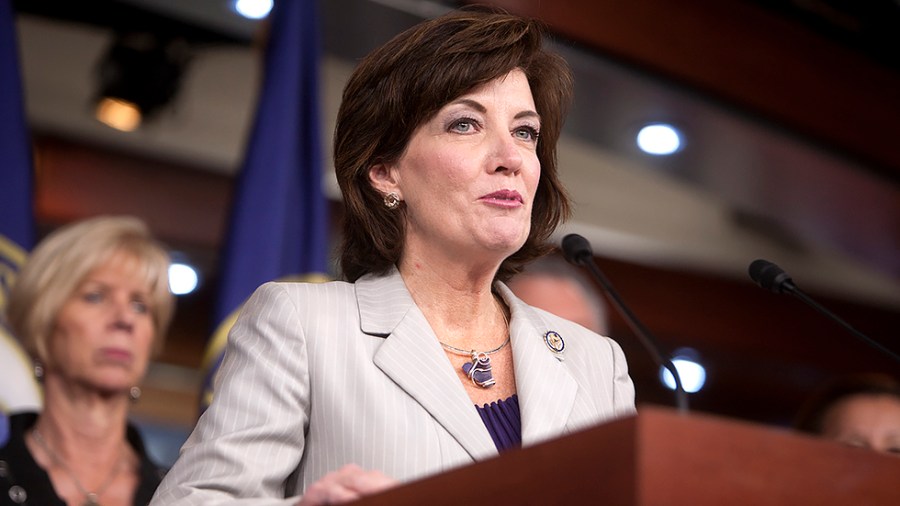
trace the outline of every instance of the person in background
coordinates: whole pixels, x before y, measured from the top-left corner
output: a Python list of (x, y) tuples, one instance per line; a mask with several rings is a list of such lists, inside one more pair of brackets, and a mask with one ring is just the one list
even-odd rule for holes
[(558, 254), (549, 254), (528, 264), (523, 271), (509, 280), (507, 285), (519, 299), (530, 305), (579, 324), (601, 335), (608, 335), (609, 329), (607, 306), (594, 286), (587, 281), (582, 271), (569, 263)]
[(865, 374), (839, 378), (824, 385), (806, 401), (799, 411), (794, 424), (798, 430), (814, 434), (852, 446), (865, 448), (900, 457), (900, 382), (890, 376), (875, 374)]
[(345, 208), (341, 264), (344, 280), (326, 283), (266, 283), (249, 298), (229, 335), (213, 398), (154, 497), (153, 506), (202, 505), (244, 500), (249, 504), (332, 504), (356, 499), (404, 482), (495, 456), (500, 452), (533, 444), (634, 412), (634, 391), (622, 350), (614, 341), (520, 301), (503, 282), (526, 263), (552, 249), (547, 240), (569, 211), (569, 202), (556, 173), (556, 145), (572, 90), (571, 73), (562, 58), (542, 48), (544, 32), (538, 23), (496, 10), (463, 9), (422, 23), (401, 34), (363, 59), (345, 88), (335, 130), (335, 166)]
[(33, 359), (35, 372), (43, 385), (44, 401), (41, 413), (26, 412), (10, 415), (10, 438), (0, 452), (0, 505), (146, 505), (161, 479), (161, 471), (148, 457), (136, 429), (127, 422), (129, 408), (140, 394), (139, 386), (152, 356), (160, 351), (175, 305), (168, 286), (169, 255), (151, 235), (145, 224), (136, 218), (102, 216), (64, 226), (47, 236), (33, 251), (17, 279), (10, 296), (7, 312), (8, 324)]

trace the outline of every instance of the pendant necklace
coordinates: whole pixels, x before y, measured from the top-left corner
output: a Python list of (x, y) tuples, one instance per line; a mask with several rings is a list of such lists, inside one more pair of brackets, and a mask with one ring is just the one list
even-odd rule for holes
[(494, 385), (496, 381), (493, 377), (490, 355), (499, 351), (509, 344), (510, 340), (508, 318), (504, 309), (500, 307), (506, 326), (507, 338), (502, 344), (491, 350), (486, 351), (466, 350), (459, 348), (440, 342), (441, 346), (452, 353), (471, 357), (471, 362), (464, 363), (461, 368), (464, 374), (476, 385), (482, 388), (488, 388)]
[(99, 506), (99, 498), (113, 482), (124, 466), (124, 459), (121, 459), (114, 467), (104, 483), (94, 491), (89, 491), (85, 489), (75, 474), (49, 446), (44, 439), (36, 427), (32, 431), (33, 438), (44, 451), (48, 455), (55, 465), (62, 469), (71, 479), (81, 494), (85, 496), (85, 500), (82, 506)]

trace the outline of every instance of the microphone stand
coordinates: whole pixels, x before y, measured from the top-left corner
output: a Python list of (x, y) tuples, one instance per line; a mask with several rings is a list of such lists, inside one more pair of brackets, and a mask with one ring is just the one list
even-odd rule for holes
[[(623, 316), (632, 331), (638, 338), (644, 348), (648, 351), (658, 367), (663, 367), (671, 373), (674, 378), (677, 410), (681, 414), (685, 414), (690, 410), (686, 391), (684, 390), (680, 375), (671, 359), (663, 355), (660, 350), (661, 348), (656, 340), (627, 306), (612, 285), (593, 260), (593, 255), (590, 249), (590, 243), (580, 235), (574, 234), (568, 234), (562, 241), (565, 256), (572, 262), (587, 268), (588, 270), (601, 285), (617, 309)], [(571, 247), (576, 244), (581, 247)]]
[(859, 331), (834, 313), (830, 311), (805, 293), (794, 283), (792, 279), (785, 271), (775, 264), (763, 259), (758, 259), (750, 263), (748, 270), (751, 279), (761, 287), (775, 293), (787, 293), (796, 297), (817, 311), (843, 327), (859, 339), (900, 363), (900, 356), (876, 341)]
[(897, 361), (900, 362), (900, 356), (873, 339), (867, 336), (830, 311), (813, 299), (791, 282), (784, 284), (782, 289), (786, 292), (796, 297), (819, 312), (825, 315), (843, 327), (856, 337)]

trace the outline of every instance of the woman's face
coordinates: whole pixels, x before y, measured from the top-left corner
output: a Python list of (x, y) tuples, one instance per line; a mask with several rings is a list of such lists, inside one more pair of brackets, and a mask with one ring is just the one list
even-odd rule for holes
[(823, 436), (830, 438), (849, 445), (869, 448), (878, 451), (900, 456), (900, 400), (896, 396), (871, 394), (873, 395), (857, 395), (841, 401), (828, 411), (823, 424)]
[(447, 258), (483, 258), (491, 261), (508, 257), (523, 245), (529, 234), (532, 206), (540, 174), (540, 165), (536, 150), (541, 125), (527, 79), (522, 71), (514, 70), (505, 76), (494, 80), (448, 103), (431, 119), (417, 128), (401, 158), (396, 163), (373, 167), (370, 172), (371, 183), (382, 193), (397, 192), (408, 208), (404, 255), (443, 255)]
[(104, 263), (87, 275), (61, 307), (49, 341), (47, 374), (60, 374), (64, 380), (109, 394), (126, 392), (141, 381), (147, 368), (154, 336), (150, 289), (138, 274), (138, 262), (132, 256), (122, 253), (115, 253)]

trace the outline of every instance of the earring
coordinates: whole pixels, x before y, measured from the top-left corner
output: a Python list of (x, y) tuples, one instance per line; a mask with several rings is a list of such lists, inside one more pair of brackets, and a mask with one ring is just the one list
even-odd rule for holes
[(142, 394), (140, 387), (136, 386), (134, 386), (130, 388), (129, 393), (129, 397), (132, 402), (137, 402), (140, 398)]
[(33, 373), (36, 379), (39, 383), (43, 381), (44, 373), (44, 369), (41, 363), (35, 362), (33, 366)]
[(390, 210), (394, 210), (397, 209), (402, 201), (397, 193), (393, 192), (389, 192), (391, 193), (386, 194), (383, 201), (386, 208)]

